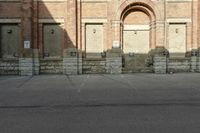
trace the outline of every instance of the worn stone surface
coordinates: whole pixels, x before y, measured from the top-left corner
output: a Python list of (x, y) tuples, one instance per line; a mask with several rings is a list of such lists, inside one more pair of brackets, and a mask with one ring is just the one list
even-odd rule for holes
[(200, 72), (200, 57), (197, 57), (197, 72)]
[(121, 74), (122, 72), (122, 58), (120, 57), (113, 57), (111, 58), (106, 58), (106, 67), (107, 73), (112, 74)]
[(39, 57), (39, 53), (38, 49), (33, 49), (33, 65), (34, 75), (39, 75), (40, 65)]
[(62, 74), (63, 72), (63, 66), (62, 59), (40, 59), (40, 74)]
[(107, 60), (100, 58), (86, 58), (88, 59), (83, 59), (83, 74), (97, 74), (106, 73), (106, 68)]
[(18, 75), (19, 73), (19, 63), (18, 59), (14, 60), (4, 60), (6, 59), (2, 60), (4, 59), (0, 60), (0, 75)]
[(127, 73), (142, 72), (148, 73), (153, 72), (153, 70), (152, 65), (149, 65), (147, 60), (149, 59), (148, 55), (146, 54), (135, 54), (131, 55), (129, 54), (125, 54), (123, 57), (123, 73)]
[(197, 61), (198, 57), (194, 56), (192, 56), (191, 59), (191, 72), (196, 72), (197, 71), (198, 59)]
[(19, 74), (22, 76), (32, 76), (33, 74), (33, 59), (31, 58), (20, 58), (19, 61)]
[(190, 58), (169, 58), (168, 61), (167, 68), (168, 72), (190, 72), (191, 70), (191, 62)]
[(157, 74), (165, 74), (166, 73), (167, 63), (167, 58), (164, 56), (155, 56), (154, 59), (154, 65), (153, 63), (154, 72)]
[(82, 74), (82, 59), (81, 55), (82, 55), (80, 51), (79, 51), (75, 48), (67, 48), (69, 49), (65, 49), (63, 53), (63, 74), (70, 75)]
[(114, 74), (118, 74), (122, 73), (122, 50), (119, 48), (112, 48), (112, 49), (107, 51), (106, 56), (106, 69), (107, 73)]
[(68, 75), (72, 75), (81, 74), (82, 73), (81, 68), (78, 67), (81, 66), (82, 66), (82, 60), (78, 60), (75, 56), (75, 58), (63, 58), (63, 73)]

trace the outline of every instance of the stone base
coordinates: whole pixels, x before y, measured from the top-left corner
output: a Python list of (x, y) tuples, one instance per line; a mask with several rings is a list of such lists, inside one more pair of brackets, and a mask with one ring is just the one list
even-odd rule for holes
[(39, 55), (39, 50), (37, 49), (33, 49), (33, 71), (34, 75), (39, 75), (40, 66)]
[(82, 56), (81, 51), (79, 51), (75, 48), (67, 48), (69, 49), (65, 49), (63, 52), (63, 74), (71, 75), (82, 74)]
[(122, 50), (119, 48), (114, 48), (112, 49), (107, 51), (106, 56), (106, 67), (107, 73), (112, 74), (121, 74), (122, 72)]
[(0, 75), (19, 75), (19, 63), (18, 59), (10, 59), (4, 60), (6, 59), (0, 59)]
[(157, 74), (166, 74), (167, 70), (167, 58), (166, 57), (156, 56), (154, 58), (154, 62), (153, 66), (154, 68), (154, 72)]
[(122, 57), (114, 57), (110, 58), (106, 58), (106, 67), (107, 73), (112, 74), (121, 74), (122, 72)]
[(192, 56), (191, 59), (191, 72), (196, 72), (197, 70), (197, 57), (196, 56)]
[(82, 74), (82, 67), (78, 67), (81, 66), (82, 66), (82, 60), (78, 60), (77, 58), (63, 58), (63, 74), (70, 75)]
[(200, 72), (200, 57), (197, 57), (197, 67), (196, 72)]
[(20, 58), (19, 61), (19, 74), (22, 76), (32, 76), (34, 71), (33, 70), (33, 58)]
[(40, 58), (33, 58), (33, 69), (34, 75), (39, 75), (40, 64), (39, 59)]

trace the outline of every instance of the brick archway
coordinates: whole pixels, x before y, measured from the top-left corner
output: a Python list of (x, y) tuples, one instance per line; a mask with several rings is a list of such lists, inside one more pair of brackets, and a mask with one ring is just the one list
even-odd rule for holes
[(157, 20), (161, 20), (161, 15), (157, 7), (149, 0), (139, 0), (141, 1), (135, 0), (125, 0), (119, 7), (115, 17), (116, 20), (121, 20), (121, 16), (123, 13), (125, 11), (129, 8), (136, 5), (140, 5), (147, 8), (147, 10), (148, 8), (150, 12), (153, 13), (153, 14), (156, 19)]
[[(152, 2), (151, 1), (143, 0), (139, 1), (141, 2), (134, 1), (136, 0), (130, 0), (132, 1), (127, 1), (123, 2), (118, 11), (117, 18), (119, 21), (120, 19), (120, 39), (119, 39), (121, 44), (123, 44), (123, 38), (122, 40), (123, 32), (124, 20), (128, 12), (132, 11), (130, 10), (135, 10), (140, 11), (144, 13), (148, 16), (150, 21), (149, 25), (150, 29), (150, 38), (149, 42), (150, 46), (150, 49), (154, 49), (156, 46), (156, 24), (157, 16), (156, 12), (158, 12), (156, 8), (154, 7)], [(159, 15), (158, 15), (159, 17), (161, 16)]]

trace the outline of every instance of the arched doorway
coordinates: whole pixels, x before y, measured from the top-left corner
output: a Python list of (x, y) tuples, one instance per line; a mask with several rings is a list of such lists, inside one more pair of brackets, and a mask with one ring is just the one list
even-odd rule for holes
[(123, 21), (123, 50), (125, 54), (132, 53), (130, 52), (137, 54), (146, 54), (149, 52), (150, 46), (150, 38), (149, 40), (150, 32), (150, 21), (149, 16), (142, 11), (132, 9), (134, 10), (129, 11), (125, 17)]
[(133, 5), (129, 5), (122, 13), (121, 18), (121, 40), (122, 48), (124, 53), (123, 60), (123, 68), (124, 72), (128, 71), (129, 72), (153, 72), (153, 70), (149, 57), (149, 53), (155, 46), (155, 22), (154, 24), (155, 17), (152, 11), (148, 9), (149, 8), (144, 5), (135, 3)]

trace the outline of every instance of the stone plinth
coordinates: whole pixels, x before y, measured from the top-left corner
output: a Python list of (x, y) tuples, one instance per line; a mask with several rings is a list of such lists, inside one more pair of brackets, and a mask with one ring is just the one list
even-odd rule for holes
[(165, 57), (158, 56), (154, 56), (154, 72), (157, 74), (165, 74), (166, 72), (167, 66), (166, 68), (167, 64), (167, 58)]
[(34, 70), (33, 65), (34, 67), (33, 56), (33, 50), (31, 49), (24, 49), (20, 58), (19, 59), (19, 75), (24, 76), (30, 76), (34, 75)]
[(192, 56), (191, 59), (191, 72), (196, 72), (197, 70), (197, 62), (198, 64), (197, 59), (199, 57), (193, 56)]
[(167, 50), (163, 47), (158, 47), (155, 49), (153, 63), (154, 72), (157, 74), (165, 74), (167, 71), (167, 58), (169, 54)]
[(33, 49), (33, 71), (34, 75), (39, 75), (40, 63), (39, 58), (39, 54), (38, 49)]
[(107, 73), (112, 74), (121, 74), (122, 72), (122, 50), (119, 48), (113, 48), (112, 50), (108, 50), (106, 54), (106, 69)]
[(71, 75), (82, 74), (82, 61), (81, 54), (77, 49), (73, 48), (69, 48), (69, 49), (64, 50), (63, 57), (63, 74)]
[(196, 71), (199, 72), (200, 72), (200, 57), (197, 57), (197, 67)]
[(20, 58), (19, 61), (19, 74), (22, 76), (32, 76), (33, 74), (33, 58)]

